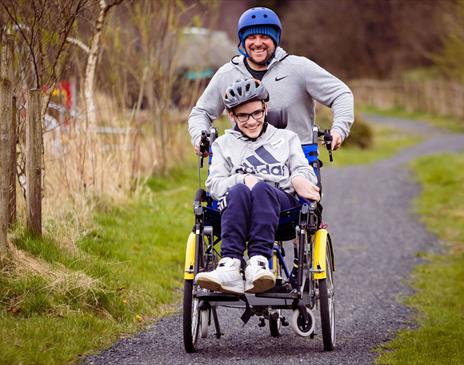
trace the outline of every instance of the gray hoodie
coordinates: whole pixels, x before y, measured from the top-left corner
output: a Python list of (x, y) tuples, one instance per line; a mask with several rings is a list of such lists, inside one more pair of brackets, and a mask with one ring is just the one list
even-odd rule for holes
[(214, 199), (218, 200), (233, 186), (239, 183), (244, 183), (244, 179), (247, 174), (252, 174), (257, 178), (283, 190), (291, 194), (295, 192), (291, 182), (292, 178), (299, 175), (316, 184), (317, 179), (312, 169), (309, 165), (303, 153), (300, 140), (295, 133), (284, 129), (277, 129), (269, 124), (266, 130), (260, 137), (253, 141), (243, 136), (241, 132), (232, 129), (226, 130), (224, 135), (216, 139), (212, 146), (213, 157), (206, 183), (206, 188)]
[[(354, 119), (354, 101), (352, 92), (344, 83), (313, 62), (306, 58), (287, 54), (283, 49), (279, 47), (262, 80), (270, 95), (269, 106), (269, 113), (283, 113), (287, 115), (288, 121), (287, 129), (297, 133), (303, 143), (312, 143), (312, 127), (315, 119), (314, 100), (315, 100), (333, 109), (333, 124), (332, 129), (340, 133), (343, 139), (347, 136)], [(227, 87), (237, 80), (252, 77), (244, 64), (243, 56), (237, 56), (217, 71), (192, 110), (189, 119), (189, 131), (194, 145), (200, 140), (202, 130), (209, 130), (212, 122), (220, 116), (224, 109), (223, 96)]]

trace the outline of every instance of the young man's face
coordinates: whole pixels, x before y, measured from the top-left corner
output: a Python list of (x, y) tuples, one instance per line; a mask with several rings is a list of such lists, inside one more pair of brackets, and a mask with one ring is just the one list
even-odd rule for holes
[(257, 138), (260, 134), (263, 128), (264, 121), (265, 117), (266, 107), (264, 102), (260, 101), (252, 101), (239, 106), (229, 113), (229, 116), (234, 120), (238, 127), (247, 137), (252, 138)]
[(257, 34), (248, 36), (245, 40), (245, 49), (249, 57), (250, 62), (252, 67), (258, 70), (267, 68), (266, 62), (271, 58), (276, 48), (273, 41), (271, 37), (264, 35)]

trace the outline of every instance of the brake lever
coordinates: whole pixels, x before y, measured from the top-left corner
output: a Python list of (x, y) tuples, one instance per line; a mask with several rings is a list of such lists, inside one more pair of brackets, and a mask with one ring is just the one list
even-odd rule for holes
[(210, 142), (208, 136), (209, 138), (209, 135), (207, 131), (202, 131), (200, 143), (199, 147), (200, 149), (200, 153), (201, 159), (200, 164), (200, 168), (203, 168), (203, 162), (205, 155), (205, 154), (209, 152), (209, 144)]
[(330, 135), (330, 130), (326, 129), (324, 132), (323, 138), (324, 140), (324, 144), (325, 144), (328, 151), (329, 155), (330, 162), (333, 162), (332, 149), (332, 144), (333, 138), (331, 134)]

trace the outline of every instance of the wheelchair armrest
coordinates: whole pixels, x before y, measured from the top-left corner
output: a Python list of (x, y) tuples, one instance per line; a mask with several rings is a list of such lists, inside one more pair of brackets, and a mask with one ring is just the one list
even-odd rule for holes
[(316, 207), (318, 203), (317, 201), (313, 200), (309, 200), (302, 197), (298, 196), (299, 202), (302, 206), (306, 204), (309, 207)]

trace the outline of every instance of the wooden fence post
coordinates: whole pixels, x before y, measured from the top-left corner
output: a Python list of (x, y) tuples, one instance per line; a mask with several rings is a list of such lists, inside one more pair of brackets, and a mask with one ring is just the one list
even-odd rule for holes
[(42, 182), (42, 153), (43, 147), (41, 115), (41, 95), (39, 89), (34, 89), (29, 91), (28, 98), (28, 118), (26, 126), (26, 199), (27, 221), (27, 227), (32, 234), (40, 236), (42, 232)]

